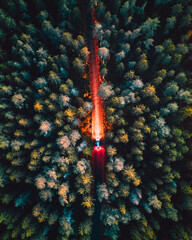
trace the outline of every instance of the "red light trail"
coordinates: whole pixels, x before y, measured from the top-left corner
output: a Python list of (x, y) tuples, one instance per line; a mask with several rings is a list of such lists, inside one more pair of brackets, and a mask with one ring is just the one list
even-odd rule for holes
[[(90, 83), (91, 89), (91, 96), (93, 105), (92, 116), (92, 141), (96, 141), (96, 145), (93, 149), (93, 158), (94, 164), (96, 171), (94, 169), (94, 174), (98, 174), (103, 177), (100, 180), (96, 177), (99, 182), (102, 183), (104, 179), (104, 156), (105, 150), (103, 146), (100, 146), (101, 141), (104, 137), (103, 112), (101, 98), (97, 95), (100, 85), (99, 65), (98, 61), (97, 48), (98, 50), (96, 37), (91, 36), (93, 37), (92, 38), (90, 42), (90, 46), (89, 67)], [(91, 13), (92, 19), (92, 25), (94, 26), (95, 19), (93, 9)], [(102, 171), (102, 174), (98, 173)], [(95, 180), (96, 184), (97, 184), (96, 178)]]

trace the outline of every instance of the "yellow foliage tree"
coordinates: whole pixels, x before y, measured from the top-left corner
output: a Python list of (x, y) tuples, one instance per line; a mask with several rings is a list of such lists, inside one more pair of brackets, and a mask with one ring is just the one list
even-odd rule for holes
[(40, 112), (42, 111), (43, 107), (42, 103), (41, 105), (40, 102), (37, 101), (34, 106), (34, 110)]
[(87, 196), (89, 197), (85, 197), (84, 200), (81, 205), (84, 207), (89, 208), (90, 208), (94, 205), (92, 200), (91, 196)]
[(144, 95), (144, 96), (149, 97), (153, 96), (154, 95), (156, 91), (154, 86), (150, 84), (146, 84), (145, 88), (142, 90), (142, 91)]
[(191, 106), (187, 106), (182, 109), (183, 116), (184, 118), (191, 117), (192, 117), (192, 107)]
[(92, 149), (89, 147), (87, 147), (83, 149), (83, 154), (89, 156), (93, 155), (92, 154)]
[(128, 136), (128, 134), (125, 134), (119, 137), (119, 138), (121, 142), (126, 143), (129, 141)]
[(85, 184), (85, 185), (89, 183), (91, 183), (92, 177), (90, 174), (86, 174), (82, 176), (81, 177), (83, 184)]
[(64, 114), (67, 118), (69, 122), (73, 122), (75, 119), (75, 111), (71, 108), (67, 108), (69, 109), (65, 110)]
[(127, 165), (124, 169), (123, 173), (125, 177), (129, 178), (127, 179), (135, 180), (136, 175), (135, 170), (132, 165), (130, 166)]
[(126, 212), (126, 208), (124, 203), (121, 203), (119, 207), (121, 213), (122, 212), (124, 215)]

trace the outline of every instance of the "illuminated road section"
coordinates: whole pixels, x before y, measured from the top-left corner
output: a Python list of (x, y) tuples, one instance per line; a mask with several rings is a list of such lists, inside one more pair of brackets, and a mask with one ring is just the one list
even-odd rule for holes
[[(102, 136), (104, 135), (103, 126), (102, 109), (101, 98), (98, 96), (97, 95), (100, 85), (99, 76), (99, 67), (97, 53), (97, 48), (96, 39), (97, 38), (93, 37), (90, 42), (90, 49), (89, 68), (90, 79), (91, 89), (91, 94), (93, 106), (94, 107), (92, 113), (92, 139), (95, 140), (99, 140), (104, 137)], [(94, 17), (91, 18), (94, 19)]]

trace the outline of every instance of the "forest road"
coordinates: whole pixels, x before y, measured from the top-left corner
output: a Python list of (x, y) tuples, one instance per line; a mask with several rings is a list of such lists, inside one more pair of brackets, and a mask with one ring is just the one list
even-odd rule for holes
[[(99, 139), (103, 139), (104, 135), (103, 118), (103, 112), (101, 98), (97, 94), (100, 86), (99, 63), (98, 59), (97, 50), (98, 50), (96, 37), (94, 35), (94, 23), (95, 21), (93, 9), (89, 9), (88, 5), (88, 1), (85, 1), (85, 28), (87, 36), (88, 49), (90, 53), (89, 56), (89, 71), (91, 91), (91, 96), (93, 105), (92, 116), (92, 139), (94, 140)], [(102, 240), (102, 224), (100, 219), (101, 211), (101, 204), (97, 196), (97, 187), (104, 182), (104, 175), (105, 153), (105, 148), (102, 146), (94, 146), (92, 154), (92, 164), (94, 179), (94, 198), (95, 210), (93, 215), (92, 240)]]

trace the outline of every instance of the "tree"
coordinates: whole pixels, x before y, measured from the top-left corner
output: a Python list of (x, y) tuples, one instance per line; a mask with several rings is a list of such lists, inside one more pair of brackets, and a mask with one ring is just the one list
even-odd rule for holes
[(146, 49), (149, 50), (151, 46), (153, 46), (154, 39), (150, 38), (146, 40), (145, 39), (144, 44)]
[(129, 87), (133, 90), (143, 88), (144, 86), (143, 82), (139, 79), (137, 79), (133, 81), (131, 86)]
[(79, 227), (78, 231), (80, 235), (80, 236), (84, 236), (88, 235), (88, 237), (89, 239), (89, 235), (91, 234), (92, 227), (92, 225), (91, 221), (87, 220), (83, 222), (82, 222)]
[(2, 9), (0, 9), (0, 21), (4, 23), (4, 27), (10, 30), (14, 30), (16, 27), (16, 23), (14, 19), (9, 16), (7, 16), (6, 12)]
[(76, 130), (73, 130), (71, 133), (70, 137), (71, 141), (71, 142), (73, 145), (74, 147), (76, 144), (76, 143), (81, 137), (80, 133)]
[(78, 35), (77, 39), (79, 48), (84, 48), (86, 44), (85, 41), (84, 37), (82, 35)]
[(116, 62), (121, 62), (125, 57), (125, 53), (122, 49), (122, 51), (116, 54)]
[(109, 51), (106, 47), (102, 47), (98, 49), (98, 55), (101, 60), (106, 61), (109, 57), (110, 56)]
[(75, 70), (81, 74), (83, 74), (85, 70), (85, 66), (86, 67), (82, 60), (80, 58), (76, 57), (72, 63)]
[(178, 92), (179, 88), (177, 84), (178, 83), (172, 82), (168, 82), (165, 86), (165, 91), (163, 92), (165, 96), (170, 96), (174, 95)]
[(87, 165), (87, 161), (85, 159), (81, 159), (81, 160), (77, 162), (76, 168), (76, 172), (81, 173), (79, 174), (84, 174), (85, 173), (88, 166)]
[(6, 171), (6, 167), (1, 164), (0, 165), (0, 187), (2, 188), (7, 184), (8, 184), (10, 180), (9, 181), (8, 175), (4, 173)]
[(68, 149), (70, 145), (70, 141), (68, 137), (69, 136), (63, 136), (57, 139), (57, 143), (60, 147), (64, 149)]
[(175, 4), (172, 8), (172, 15), (177, 16), (181, 14), (182, 14), (183, 10), (183, 7), (181, 3), (179, 3)]
[(115, 160), (113, 164), (113, 167), (115, 172), (119, 172), (123, 170), (124, 168), (124, 164), (125, 160), (122, 158), (115, 158)]
[[(124, 66), (123, 62), (120, 62), (117, 66), (116, 68), (117, 70), (118, 75), (122, 76), (123, 75), (125, 70), (125, 66)], [(107, 74), (107, 69), (105, 68), (103, 69), (102, 69), (100, 73), (102, 74), (100, 75), (105, 77)]]
[(192, 197), (190, 196), (185, 196), (184, 198), (183, 196), (182, 207), (183, 209), (188, 211), (192, 210)]
[(137, 195), (133, 192), (131, 192), (129, 198), (131, 202), (135, 205), (138, 205), (140, 201), (140, 198), (137, 196), (139, 195)]
[(143, 95), (146, 97), (151, 97), (155, 95), (156, 91), (155, 87), (154, 86), (150, 84), (146, 84), (142, 91)]
[(68, 199), (69, 187), (67, 183), (62, 183), (59, 188), (58, 191), (59, 199), (62, 206), (66, 205), (68, 203)]
[(171, 113), (172, 112), (174, 112), (172, 113), (177, 112), (178, 108), (178, 104), (176, 103), (170, 103), (167, 105), (167, 109), (169, 109)]
[(135, 29), (130, 35), (130, 40), (133, 41), (138, 37), (141, 35), (141, 29), (139, 28)]
[(12, 96), (12, 101), (16, 106), (16, 107), (20, 109), (23, 108), (25, 99), (22, 95), (22, 94), (19, 93)]
[(187, 233), (184, 228), (181, 224), (177, 225), (175, 224), (174, 228), (171, 228), (171, 235), (173, 238), (173, 239), (177, 240), (175, 239), (180, 240), (187, 240), (191, 239), (189, 238)]
[(109, 211), (104, 212), (102, 217), (104, 218), (103, 221), (106, 226), (112, 226), (116, 224), (118, 222), (119, 218), (119, 210), (114, 208), (111, 208), (111, 207), (107, 210)]
[(171, 30), (175, 27), (176, 21), (176, 17), (174, 16), (166, 19), (166, 24), (165, 29), (166, 29), (165, 33), (168, 34), (170, 31)]
[(87, 111), (82, 107), (81, 106), (78, 110), (78, 115), (79, 113), (80, 118), (85, 118), (87, 115)]
[(82, 16), (80, 11), (78, 7), (75, 7), (73, 10), (73, 15), (72, 16), (75, 24), (76, 23), (81, 23), (82, 21)]
[(39, 16), (37, 16), (41, 23), (47, 19), (48, 17), (48, 12), (45, 10), (41, 11), (40, 12), (38, 15)]
[(191, 14), (186, 14), (188, 15), (185, 15), (181, 18), (179, 26), (179, 28), (188, 27), (190, 26), (192, 22), (192, 18)]
[(81, 57), (85, 60), (83, 61), (88, 61), (89, 53), (89, 52), (87, 47), (83, 47), (80, 51)]
[(99, 19), (104, 19), (104, 17), (106, 12), (106, 8), (103, 2), (99, 2), (97, 5), (96, 11), (96, 15), (97, 15)]
[(176, 97), (178, 99), (182, 100), (187, 104), (191, 104), (192, 103), (192, 99), (191, 92), (190, 92), (187, 90), (181, 89), (178, 93)]
[(141, 29), (144, 34), (145, 34), (146, 38), (149, 38), (154, 36), (156, 30), (160, 23), (159, 19), (157, 18), (151, 19), (153, 18), (149, 18), (141, 25)]
[(94, 33), (97, 34), (98, 34), (101, 29), (102, 31), (102, 27), (101, 23), (97, 23), (99, 22), (95, 23), (94, 28)]
[(37, 102), (34, 104), (34, 110), (40, 112), (43, 110), (43, 106), (39, 101), (35, 101)]
[(70, 47), (71, 46), (73, 41), (72, 34), (68, 32), (64, 32), (62, 36), (62, 38), (65, 44)]
[(49, 82), (53, 84), (53, 85), (57, 85), (61, 83), (61, 80), (57, 74), (58, 73), (56, 73), (53, 71), (49, 71), (49, 75), (48, 78)]
[(129, 3), (127, 0), (123, 5), (120, 10), (121, 15), (125, 18), (124, 19), (128, 18), (129, 10)]
[(42, 29), (43, 31), (47, 36), (54, 44), (58, 44), (60, 41), (61, 36), (61, 32), (59, 28), (56, 28), (54, 29), (50, 21), (43, 21), (42, 25)]
[(105, 25), (106, 27), (110, 27), (111, 21), (112, 23), (111, 13), (108, 11), (107, 11), (104, 18)]
[(142, 56), (141, 56), (139, 61), (138, 62), (136, 66), (137, 71), (142, 74), (142, 73), (148, 69), (148, 62), (145, 55), (144, 55)]
[(0, 138), (0, 147), (1, 149), (5, 149), (9, 147), (9, 141), (6, 137), (5, 135), (1, 135)]
[(92, 200), (91, 196), (87, 196), (89, 197), (85, 197), (83, 203), (82, 201), (82, 206), (88, 208), (90, 208), (94, 205)]
[(11, 141), (11, 144), (12, 150), (16, 151), (20, 151), (21, 146), (23, 145), (23, 141), (16, 140), (12, 140), (14, 141)]
[(47, 180), (43, 177), (40, 176), (36, 178), (35, 181), (36, 187), (39, 189), (44, 189), (46, 185), (45, 186), (46, 181)]
[(181, 72), (177, 74), (175, 78), (175, 79), (177, 83), (177, 84), (182, 86), (183, 84), (184, 86), (187, 81), (187, 78), (184, 72)]
[(107, 189), (106, 184), (100, 184), (102, 185), (98, 185), (97, 188), (97, 192), (98, 198), (100, 202), (103, 200), (108, 200), (109, 196), (108, 190)]
[(114, 91), (111, 85), (108, 85), (107, 82), (105, 82), (101, 84), (99, 90), (98, 89), (98, 93), (97, 95), (102, 98), (106, 98), (105, 99), (109, 98), (109, 97), (114, 95)]
[(51, 125), (48, 121), (44, 120), (46, 121), (42, 121), (39, 130), (40, 128), (41, 133), (45, 136), (48, 135), (48, 134), (51, 130)]
[(156, 195), (152, 195), (154, 196), (150, 196), (148, 199), (149, 203), (149, 207), (150, 205), (154, 208), (157, 209), (161, 209), (162, 203), (160, 200), (159, 201)]
[(70, 220), (69, 222), (66, 216), (62, 216), (59, 220), (60, 225), (59, 230), (60, 233), (67, 238), (74, 233), (74, 231), (72, 227)]
[(70, 104), (70, 98), (68, 96), (64, 95), (60, 95), (59, 98), (60, 105), (63, 109), (63, 107), (68, 107)]
[(89, 112), (90, 111), (93, 109), (93, 104), (90, 102), (84, 102), (83, 107), (85, 110)]
[(130, 210), (131, 218), (134, 220), (139, 221), (141, 217), (141, 214), (138, 208), (134, 207), (133, 206)]
[(117, 151), (115, 147), (111, 146), (108, 146), (107, 149), (107, 153), (109, 156), (113, 156), (116, 155)]
[(42, 78), (36, 78), (38, 79), (34, 82), (36, 87), (39, 89), (40, 89), (46, 86), (47, 84), (47, 82), (44, 77), (40, 77)]
[(31, 200), (29, 199), (31, 194), (30, 192), (26, 192), (22, 194), (21, 194), (17, 197), (15, 201), (15, 205), (16, 207), (20, 207), (24, 208), (24, 206)]

